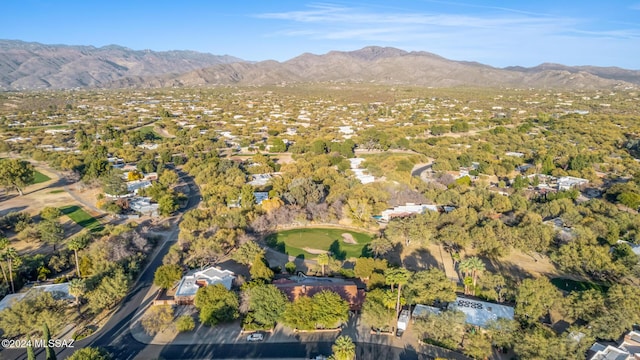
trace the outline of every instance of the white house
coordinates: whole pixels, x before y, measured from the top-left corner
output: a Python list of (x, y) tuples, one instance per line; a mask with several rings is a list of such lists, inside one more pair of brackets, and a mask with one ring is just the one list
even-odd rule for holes
[(421, 204), (406, 203), (405, 205), (402, 205), (382, 211), (380, 220), (387, 221), (394, 217), (408, 216), (414, 214), (421, 214), (428, 210), (431, 211), (438, 211), (437, 205)]
[(23, 299), (34, 296), (40, 292), (47, 292), (51, 293), (54, 299), (61, 300), (65, 300), (70, 301), (75, 300), (74, 296), (70, 295), (69, 290), (69, 284), (67, 281), (66, 283), (54, 284), (46, 285), (34, 286), (24, 293), (10, 294), (4, 297), (0, 302), (0, 311), (6, 308), (10, 308), (14, 303)]
[(175, 294), (175, 302), (178, 304), (189, 304), (193, 303), (197, 290), (202, 287), (218, 284), (222, 284), (227, 289), (231, 289), (232, 284), (235, 277), (233, 272), (226, 270), (222, 270), (214, 267), (210, 267), (199, 271), (196, 271), (184, 276), (181, 280)]
[(587, 184), (589, 181), (586, 179), (578, 178), (576, 177), (566, 176), (564, 177), (559, 177), (557, 180), (557, 186), (559, 191), (567, 190)]
[(514, 320), (514, 308), (509, 306), (466, 298), (458, 296), (454, 302), (449, 303), (448, 309), (462, 311), (466, 316), (465, 320), (467, 324), (483, 327), (491, 320), (496, 320), (499, 318)]

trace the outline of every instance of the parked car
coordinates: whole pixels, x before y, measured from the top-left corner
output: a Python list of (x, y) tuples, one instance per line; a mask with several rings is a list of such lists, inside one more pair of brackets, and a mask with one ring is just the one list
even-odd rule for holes
[(253, 333), (247, 336), (247, 341), (252, 342), (259, 341), (263, 341), (264, 339), (264, 335), (261, 333)]

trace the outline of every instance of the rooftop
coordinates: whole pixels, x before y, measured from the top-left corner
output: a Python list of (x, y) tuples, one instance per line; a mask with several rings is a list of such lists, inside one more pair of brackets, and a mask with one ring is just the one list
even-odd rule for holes
[(197, 290), (201, 287), (220, 283), (228, 289), (230, 289), (234, 278), (235, 278), (234, 273), (228, 270), (222, 270), (214, 267), (210, 267), (199, 271), (196, 271), (183, 277), (180, 282), (177, 289), (176, 294), (177, 297), (182, 296), (195, 296)]
[(460, 297), (458, 295), (457, 299), (449, 304), (448, 309), (461, 311), (465, 314), (467, 323), (473, 325), (484, 327), (491, 320), (496, 320), (499, 318), (514, 320), (514, 308), (509, 306), (492, 303), (476, 300)]

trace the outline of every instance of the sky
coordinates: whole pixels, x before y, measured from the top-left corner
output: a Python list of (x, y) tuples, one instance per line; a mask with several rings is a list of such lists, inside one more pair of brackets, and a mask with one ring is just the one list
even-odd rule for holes
[(501, 1), (463, 0), (328, 1), (310, 2), (289, 0), (269, 1), (190, 1), (84, 0), (80, 1), (20, 0), (6, 0), (0, 13), (0, 38), (54, 44), (103, 46), (115, 44), (138, 50), (191, 50), (221, 55), (230, 55), (253, 61), (271, 60), (284, 61), (304, 53), (323, 54), (333, 50), (346, 51), (356, 50), (366, 46), (388, 46), (410, 51), (426, 51), (454, 60), (474, 61), (498, 67), (513, 66), (535, 66), (546, 62), (576, 65), (615, 66), (640, 70), (640, 1), (546, 0), (505, 0)]

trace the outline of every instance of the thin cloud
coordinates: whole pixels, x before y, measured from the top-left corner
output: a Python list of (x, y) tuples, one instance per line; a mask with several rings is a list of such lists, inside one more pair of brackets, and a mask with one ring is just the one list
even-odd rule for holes
[(402, 39), (419, 37), (419, 33), (426, 34), (445, 30), (454, 33), (464, 30), (476, 30), (483, 29), (494, 30), (497, 37), (501, 33), (514, 31), (523, 32), (533, 31), (545, 34), (556, 32), (558, 33), (572, 30), (570, 26), (578, 24), (576, 19), (543, 16), (503, 15), (481, 16), (458, 14), (407, 13), (400, 12), (386, 13), (378, 13), (355, 8), (329, 4), (314, 4), (308, 6), (307, 10), (290, 11), (274, 13), (256, 14), (256, 18), (282, 20), (289, 23), (288, 27), (296, 29), (289, 29), (285, 34), (291, 36), (299, 36), (316, 32), (314, 39), (319, 37), (329, 39), (373, 40), (378, 39), (388, 41), (392, 39)]

